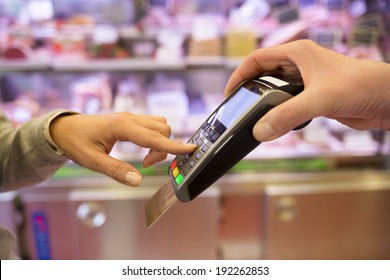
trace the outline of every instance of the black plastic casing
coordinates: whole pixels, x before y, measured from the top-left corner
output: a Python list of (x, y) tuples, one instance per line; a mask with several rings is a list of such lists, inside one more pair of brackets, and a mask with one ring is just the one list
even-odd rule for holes
[[(231, 94), (210, 116), (219, 110), (224, 104), (228, 103), (231, 99), (242, 87), (258, 95), (258, 97), (248, 110), (238, 117), (232, 126), (219, 137), (214, 143), (208, 142), (206, 136), (201, 139), (211, 147), (199, 160), (194, 160), (195, 164), (189, 172), (184, 176), (184, 180), (178, 184), (175, 180), (171, 166), (168, 171), (173, 184), (176, 190), (176, 195), (178, 199), (184, 202), (190, 201), (194, 199), (231, 169), (235, 165), (260, 144), (253, 136), (253, 127), (268, 111), (298, 94), (304, 89), (303, 85), (290, 83), (280, 78), (267, 76), (256, 79), (245, 81), (231, 93)], [(194, 136), (199, 133), (204, 137), (202, 129), (209, 119), (209, 117), (191, 138), (188, 142), (196, 143)], [(185, 156), (177, 156), (172, 162), (179, 163), (183, 163)], [(307, 125), (307, 122), (296, 129), (299, 129)], [(187, 156), (191, 157), (194, 153)]]

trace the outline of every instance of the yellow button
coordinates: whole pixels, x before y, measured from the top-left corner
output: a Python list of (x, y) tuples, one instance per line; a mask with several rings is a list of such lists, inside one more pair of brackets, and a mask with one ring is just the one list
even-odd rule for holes
[(173, 176), (176, 177), (177, 177), (178, 173), (179, 175), (179, 170), (176, 166), (172, 172)]

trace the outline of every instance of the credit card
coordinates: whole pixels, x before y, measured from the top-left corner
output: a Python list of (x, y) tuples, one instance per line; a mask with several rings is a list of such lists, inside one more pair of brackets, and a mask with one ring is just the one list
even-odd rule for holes
[(169, 210), (178, 199), (177, 198), (174, 187), (170, 179), (168, 182), (161, 186), (158, 190), (150, 199), (145, 206), (145, 212), (146, 216), (147, 226), (149, 228)]

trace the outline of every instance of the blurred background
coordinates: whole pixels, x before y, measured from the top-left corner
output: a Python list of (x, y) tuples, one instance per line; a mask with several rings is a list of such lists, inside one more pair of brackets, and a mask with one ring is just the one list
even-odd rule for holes
[[(355, 131), (329, 119), (317, 118), (303, 130), (290, 133), (278, 140), (262, 144), (196, 200), (189, 203), (178, 203), (151, 229), (146, 229), (144, 204), (160, 186), (168, 180), (167, 169), (171, 157), (161, 164), (145, 169), (139, 164), (147, 151), (129, 143), (117, 143), (111, 155), (138, 166), (145, 177), (141, 188), (130, 188), (69, 162), (48, 181), (19, 191), (0, 194), (0, 224), (17, 233), (19, 254), (25, 259), (390, 259), (390, 173), (390, 133), (381, 130)], [(382, 0), (162, 0), (0, 0), (0, 108), (11, 119), (15, 126), (57, 108), (64, 108), (91, 114), (126, 111), (166, 116), (172, 128), (172, 138), (186, 141), (223, 99), (223, 90), (230, 75), (247, 54), (258, 48), (308, 38), (323, 46), (353, 57), (387, 62), (390, 58), (390, 1)]]

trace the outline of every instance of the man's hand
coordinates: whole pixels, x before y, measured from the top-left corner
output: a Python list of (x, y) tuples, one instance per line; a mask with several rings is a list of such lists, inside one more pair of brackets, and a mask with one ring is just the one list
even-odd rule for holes
[(281, 74), (293, 79), (299, 79), (303, 81), (305, 89), (301, 93), (269, 111), (254, 127), (253, 134), (258, 141), (269, 141), (280, 137), (299, 125), (316, 117), (322, 116), (334, 119), (352, 128), (361, 130), (373, 128), (390, 129), (390, 120), (389, 116), (390, 108), (390, 65), (385, 63), (351, 58), (322, 47), (309, 40), (299, 40), (287, 44), (257, 50), (247, 57), (231, 76), (225, 89), (226, 96), (244, 80), (256, 77), (262, 74), (270, 73)]

